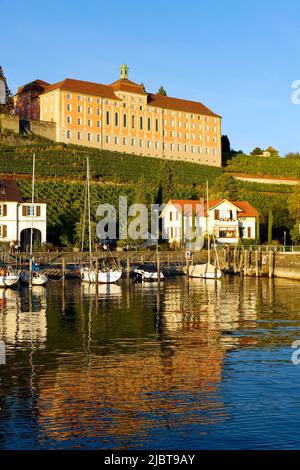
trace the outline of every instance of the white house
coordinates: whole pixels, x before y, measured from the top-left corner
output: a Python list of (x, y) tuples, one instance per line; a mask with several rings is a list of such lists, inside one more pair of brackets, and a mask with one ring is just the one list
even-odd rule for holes
[(163, 238), (167, 239), (170, 243), (182, 244), (183, 238), (190, 230), (201, 231), (203, 235), (207, 233), (214, 235), (215, 239), (218, 243), (236, 243), (241, 239), (256, 239), (256, 222), (258, 214), (257, 210), (250, 205), (247, 201), (230, 201), (226, 199), (217, 199), (209, 202), (209, 208), (207, 214), (206, 203), (202, 200), (170, 200), (163, 210), (161, 215), (162, 221), (162, 230)]
[(0, 242), (13, 242), (23, 249), (27, 248), (30, 243), (30, 239), (31, 227), (33, 227), (33, 242), (41, 244), (46, 242), (46, 202), (35, 199), (33, 206), (30, 200), (26, 200), (21, 197), (20, 191), (15, 181), (11, 180), (0, 180)]

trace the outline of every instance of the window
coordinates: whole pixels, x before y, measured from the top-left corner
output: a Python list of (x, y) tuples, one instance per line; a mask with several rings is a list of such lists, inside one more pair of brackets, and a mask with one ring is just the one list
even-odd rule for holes
[(170, 217), (170, 221), (174, 220), (173, 219), (173, 213), (171, 212), (169, 213)]
[(0, 225), (0, 238), (6, 238), (7, 236), (7, 226), (5, 225)]
[(97, 98), (97, 103), (100, 104), (101, 104), (101, 98)]
[(123, 127), (126, 128), (127, 124), (127, 116), (125, 113), (123, 116)]
[(92, 113), (92, 107), (88, 107), (88, 114), (91, 115)]
[(148, 131), (151, 131), (151, 120), (149, 116), (147, 122), (148, 122), (148, 126), (146, 127), (148, 127)]
[(133, 114), (131, 119), (132, 121), (132, 127), (134, 130), (135, 126), (135, 117)]
[(155, 124), (155, 129), (157, 133), (159, 130), (159, 123), (157, 118), (156, 117)]
[(155, 148), (158, 149), (159, 149), (159, 142), (155, 142)]
[(110, 142), (110, 136), (106, 136), (105, 140), (108, 145)]
[(118, 126), (118, 114), (116, 111), (115, 116), (115, 126)]
[(119, 142), (118, 139), (118, 138), (119, 137), (115, 136), (114, 141), (117, 146)]
[(170, 150), (173, 151), (174, 149), (174, 145), (172, 142), (170, 145)]
[(100, 134), (97, 134), (97, 142), (100, 142), (101, 141), (101, 137)]
[(72, 121), (72, 120), (71, 116), (67, 116), (67, 122), (69, 125)]
[(101, 109), (99, 108), (97, 108), (97, 115), (101, 115)]
[(71, 111), (72, 109), (72, 108), (71, 104), (67, 104), (67, 111)]
[(0, 205), (0, 216), (7, 216), (7, 206), (5, 203), (4, 205)]
[(71, 98), (71, 94), (69, 92), (67, 95), (67, 99), (70, 100)]
[(82, 101), (82, 96), (80, 95), (78, 95), (78, 101)]
[(93, 101), (92, 97), (88, 97), (88, 102), (92, 102)]
[(82, 134), (83, 133), (79, 132), (77, 134), (77, 139), (80, 140), (82, 139)]
[(217, 154), (217, 150), (215, 147), (213, 150), (213, 155), (216, 156)]
[(88, 133), (88, 141), (92, 141), (92, 139), (93, 137), (91, 133)]
[(143, 118), (141, 115), (140, 120), (140, 130), (143, 130)]
[(148, 148), (151, 148), (151, 141), (147, 141), (147, 144)]
[(88, 122), (88, 126), (91, 127), (92, 125), (92, 120), (89, 119)]
[(127, 139), (125, 138), (123, 138), (123, 145), (127, 145)]
[(140, 147), (143, 147), (143, 140), (140, 140)]
[(80, 114), (82, 111), (82, 107), (80, 104), (77, 109)]
[(134, 146), (135, 146), (135, 140), (133, 137), (131, 140), (131, 145)]
[(78, 125), (82, 125), (82, 120), (79, 116), (77, 119), (77, 123)]
[(67, 130), (67, 137), (69, 140), (72, 136), (71, 131), (69, 130)]
[(101, 122), (99, 119), (97, 122), (97, 127), (100, 128), (101, 126)]
[(110, 123), (110, 115), (109, 111), (106, 111), (106, 125), (108, 126)]
[(109, 105), (110, 103), (110, 102), (107, 98), (106, 100), (106, 105)]
[(210, 151), (210, 150), (207, 146), (206, 150), (206, 154), (209, 155)]

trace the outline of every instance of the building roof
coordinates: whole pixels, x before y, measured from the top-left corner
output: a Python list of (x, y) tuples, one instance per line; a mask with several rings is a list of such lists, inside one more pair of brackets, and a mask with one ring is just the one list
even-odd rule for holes
[(185, 112), (206, 115), (217, 117), (221, 117), (216, 114), (208, 108), (201, 103), (200, 102), (192, 101), (176, 98), (155, 94), (148, 94), (148, 103), (153, 106)]
[(113, 87), (109, 85), (98, 84), (96, 83), (67, 78), (64, 80), (48, 86), (45, 88), (44, 93), (45, 94), (57, 89), (65, 90), (66, 91), (79, 93), (108, 98), (116, 100), (120, 99), (115, 95)]
[(139, 84), (125, 78), (119, 79), (111, 84), (107, 85), (73, 79), (67, 78), (66, 79), (51, 85), (46, 86), (43, 91), (44, 94), (57, 89), (107, 98), (118, 100), (120, 100), (114, 92), (121, 91), (143, 95), (147, 97), (148, 104), (151, 106), (191, 113), (220, 117), (200, 102), (192, 101), (176, 98), (155, 94), (147, 93), (144, 88), (143, 84)]
[[(188, 200), (172, 199), (170, 200), (169, 200), (166, 207), (165, 208), (170, 205), (171, 203), (178, 210), (179, 210), (181, 214), (183, 210), (184, 211), (184, 215), (187, 216), (191, 216), (193, 211), (193, 213), (198, 216), (203, 216), (204, 214), (204, 200)], [(165, 209), (162, 212), (161, 217), (163, 214)]]
[(3, 202), (22, 202), (22, 199), (21, 194), (19, 188), (17, 184), (14, 180), (0, 180), (0, 201)]
[(18, 88), (16, 95), (17, 95), (30, 92), (35, 92), (42, 93), (44, 90), (49, 84), (49, 83), (42, 81), (44, 80), (37, 79), (33, 81)]
[(138, 94), (147, 95), (147, 93), (144, 88), (143, 84), (138, 84), (127, 79), (120, 79), (109, 85), (116, 91), (123, 91)]
[(211, 210), (216, 207), (223, 202), (228, 202), (232, 204), (238, 208), (239, 209), (238, 213), (238, 217), (255, 217), (258, 215), (258, 211), (246, 201), (233, 201), (223, 198), (213, 200), (209, 201), (209, 210)]

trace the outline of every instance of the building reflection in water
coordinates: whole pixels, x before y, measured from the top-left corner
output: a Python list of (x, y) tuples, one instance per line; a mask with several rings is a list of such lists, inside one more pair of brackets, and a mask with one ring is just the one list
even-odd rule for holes
[[(118, 448), (134, 442), (136, 447), (156, 428), (184, 429), (183, 433), (188, 433), (189, 427), (199, 425), (204, 433), (206, 426), (230, 419), (220, 391), (223, 375), (224, 362), (227, 352), (242, 347), (258, 347), (258, 338), (254, 333), (258, 322), (271, 314), (276, 316), (277, 306), (289, 301), (281, 290), (280, 299), (276, 299), (274, 281), (232, 278), (220, 281), (189, 280), (183, 279), (156, 284), (141, 285), (130, 283), (97, 289), (93, 286), (65, 286), (60, 290), (49, 285), (48, 310), (45, 289), (36, 296), (33, 290), (31, 300), (15, 291), (5, 291), (2, 295), (0, 317), (0, 336), (10, 343), (33, 340), (39, 343), (47, 342), (47, 348), (40, 359), (45, 367), (36, 371), (34, 379), (36, 388), (35, 405), (40, 441), (54, 440), (62, 443), (76, 439), (100, 441), (103, 446), (117, 443)], [(47, 367), (49, 353), (55, 356), (55, 363)], [(293, 316), (299, 306), (293, 305), (288, 312)], [(69, 323), (64, 320), (65, 316), (71, 317)], [(46, 310), (49, 324), (47, 331)], [(25, 309), (29, 302), (31, 310)]]

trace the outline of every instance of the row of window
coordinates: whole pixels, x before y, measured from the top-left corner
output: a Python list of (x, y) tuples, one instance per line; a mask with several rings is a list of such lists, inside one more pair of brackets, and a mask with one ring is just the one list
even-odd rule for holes
[[(193, 120), (197, 118), (198, 122), (202, 119), (202, 115), (198, 115), (173, 111), (169, 111), (171, 117), (178, 116), (176, 117), (181, 118), (183, 114), (184, 118)], [(115, 108), (116, 107), (122, 106), (126, 108), (128, 104), (124, 103), (121, 103), (117, 101), (114, 102), (108, 99), (105, 100), (106, 105), (114, 104)], [(154, 108), (157, 114), (161, 111), (163, 115), (167, 115), (167, 109)], [(208, 123), (210, 119), (210, 116), (203, 116), (203, 119)], [(87, 100), (89, 103), (93, 103), (93, 97), (89, 96)], [(69, 102), (67, 105), (67, 109), (71, 112), (72, 106)], [(101, 104), (103, 99), (97, 98), (96, 100), (97, 104)], [(82, 101), (82, 94), (77, 96), (78, 101)], [(150, 112), (154, 107), (147, 106), (147, 111)], [(217, 123), (217, 118), (211, 117), (213, 123)], [(72, 97), (71, 94), (67, 94), (67, 98), (69, 101)], [(92, 108), (90, 105), (88, 108), (88, 112), (92, 113)], [(82, 105), (78, 105), (78, 109), (82, 109)], [(132, 109), (136, 109), (133, 104), (131, 106)], [(135, 101), (135, 97), (132, 96), (132, 101)], [(144, 102), (142, 98), (140, 98), (140, 102)], [(143, 110), (142, 105), (138, 109)], [(122, 98), (126, 98), (125, 94)]]
[[(22, 216), (35, 216), (39, 217), (41, 214), (41, 207), (39, 206), (23, 205), (22, 208)], [(4, 216), (3, 217), (7, 216), (7, 205), (5, 204), (1, 204), (0, 207), (0, 216)]]
[[(152, 141), (145, 141), (142, 139), (137, 139), (139, 140), (133, 138), (129, 139), (125, 137), (121, 138), (115, 136), (112, 140), (110, 136), (105, 136), (105, 143), (109, 145), (112, 141), (116, 145), (123, 144), (121, 145), (126, 145), (130, 142), (132, 146), (138, 145), (142, 147), (152, 148)], [(202, 147), (191, 146), (171, 143), (171, 144), (162, 143), (158, 142), (154, 142), (154, 148), (157, 149), (161, 148), (165, 150), (169, 147), (171, 151), (180, 151), (196, 153), (202, 154)], [(210, 149), (208, 146), (205, 150), (206, 155), (210, 155), (211, 149), (214, 156), (218, 153), (216, 148)], [(94, 138), (94, 133), (87, 133), (87, 141), (92, 142)], [(77, 133), (77, 140), (83, 140), (83, 133), (79, 131)], [(72, 131), (67, 130), (67, 139), (72, 139)], [(96, 133), (96, 141), (101, 143), (101, 135)]]

